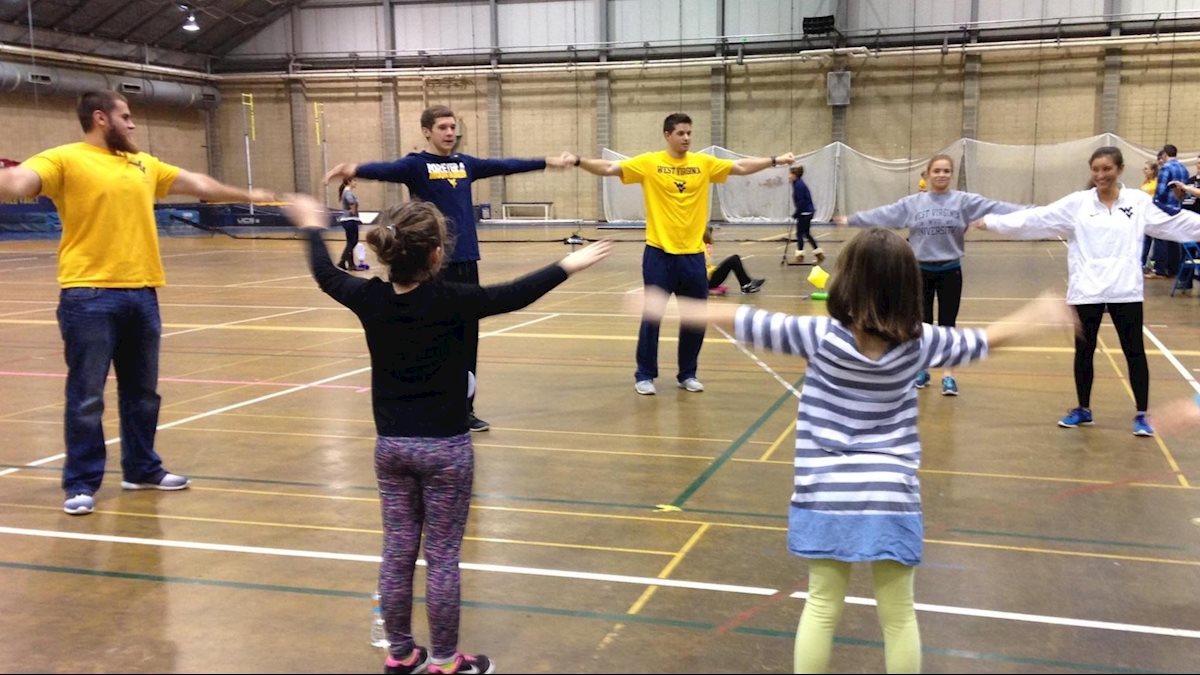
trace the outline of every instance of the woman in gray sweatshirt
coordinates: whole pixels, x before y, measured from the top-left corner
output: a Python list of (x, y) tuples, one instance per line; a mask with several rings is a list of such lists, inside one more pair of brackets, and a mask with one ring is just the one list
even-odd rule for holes
[[(939, 154), (930, 158), (925, 171), (928, 181), (928, 190), (907, 196), (893, 203), (849, 216), (836, 216), (833, 220), (837, 226), (909, 228), (908, 240), (919, 263), (922, 274), (924, 323), (933, 324), (935, 297), (937, 302), (937, 324), (943, 327), (955, 327), (962, 294), (962, 277), (961, 260), (964, 254), (964, 237), (968, 224), (986, 214), (1007, 214), (1027, 207), (993, 200), (977, 194), (949, 189), (954, 170), (954, 161), (949, 155)], [(950, 369), (945, 369), (942, 380), (942, 395), (958, 396), (958, 387)], [(915, 384), (918, 389), (930, 384), (929, 371), (923, 370), (918, 373)]]

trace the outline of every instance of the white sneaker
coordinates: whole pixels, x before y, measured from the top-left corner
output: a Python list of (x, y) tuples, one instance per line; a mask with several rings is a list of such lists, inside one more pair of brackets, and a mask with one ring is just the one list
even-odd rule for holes
[(688, 378), (678, 383), (679, 388), (685, 389), (690, 392), (704, 392), (704, 386), (697, 378), (693, 377), (692, 378)]
[(656, 388), (652, 380), (640, 380), (635, 383), (635, 391), (641, 395), (656, 395)]
[(121, 483), (122, 488), (128, 490), (154, 489), (167, 491), (171, 491), (185, 489), (191, 484), (188, 478), (167, 472), (156, 481), (132, 482), (123, 480)]
[(93, 512), (94, 508), (94, 499), (91, 495), (85, 494), (77, 494), (65, 500), (64, 505), (64, 510), (67, 514), (76, 515), (85, 515)]

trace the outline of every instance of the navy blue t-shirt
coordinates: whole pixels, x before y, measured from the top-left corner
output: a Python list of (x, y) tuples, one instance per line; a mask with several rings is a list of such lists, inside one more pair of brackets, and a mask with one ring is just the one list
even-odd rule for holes
[(454, 243), (448, 262), (466, 262), (480, 260), (480, 253), (472, 200), (471, 181), (492, 177), (545, 169), (545, 159), (483, 159), (460, 153), (444, 156), (422, 151), (392, 162), (364, 163), (357, 168), (356, 176), (367, 179), (405, 184), (415, 198), (432, 203), (444, 214)]

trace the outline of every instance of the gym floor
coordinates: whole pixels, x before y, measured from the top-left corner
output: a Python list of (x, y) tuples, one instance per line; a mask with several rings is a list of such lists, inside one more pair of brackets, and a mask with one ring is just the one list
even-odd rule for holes
[[(366, 347), (355, 316), (322, 294), (308, 275), (300, 242), (219, 237), (165, 238), (161, 244), (170, 286), (162, 289), (161, 424), (157, 445), (168, 469), (192, 477), (192, 488), (178, 493), (120, 491), (114, 381), (107, 392), (108, 473), (92, 516), (66, 516), (60, 489), (64, 368), (56, 326), (55, 241), (0, 241), (0, 350), (0, 536), (0, 672), (368, 672), (381, 670), (382, 653), (367, 644), (381, 537), (372, 465), (373, 435)], [(493, 428), (476, 436), (475, 496), (464, 549), (462, 650), (491, 655), (502, 672), (790, 672), (793, 634), (803, 605), (806, 565), (785, 547), (793, 427), (803, 360), (747, 353), (711, 328), (701, 355), (702, 394), (674, 388), (675, 325), (664, 324), (657, 397), (635, 395), (632, 374), (638, 320), (627, 299), (640, 288), (641, 245), (634, 234), (608, 261), (570, 280), (530, 309), (483, 322), (477, 411)], [(1074, 405), (1070, 335), (1049, 332), (956, 373), (962, 396), (942, 397), (935, 386), (920, 392), (926, 551), (916, 589), (926, 672), (1192, 672), (1200, 652), (1200, 443), (1189, 437), (1136, 438), (1130, 433), (1134, 407), (1115, 333), (1107, 319), (1096, 358), (1095, 427), (1063, 431), (1054, 421)], [(1047, 287), (1065, 288), (1066, 248), (1059, 242), (1006, 242), (974, 238), (968, 242), (961, 326), (978, 326), (999, 318)], [(1153, 403), (1189, 395), (1200, 360), (1200, 298), (1169, 296), (1170, 281), (1146, 281), (1146, 317)], [(741, 254), (752, 274), (769, 279), (761, 294), (713, 299), (799, 313), (824, 313), (823, 304), (809, 300), (808, 267), (780, 266), (780, 241), (718, 242), (718, 255)], [(858, 567), (833, 653), (834, 672), (881, 672), (884, 657), (867, 568)], [(483, 282), (509, 279), (568, 252), (560, 242), (484, 243)], [(818, 230), (833, 262), (843, 231)], [(428, 639), (424, 612), (414, 609), (417, 639)]]

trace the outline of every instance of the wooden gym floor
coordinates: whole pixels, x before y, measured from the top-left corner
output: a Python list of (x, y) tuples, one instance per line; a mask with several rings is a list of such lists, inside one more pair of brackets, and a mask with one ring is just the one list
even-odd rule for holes
[[(368, 361), (360, 328), (352, 314), (318, 292), (296, 241), (184, 237), (162, 241), (170, 286), (162, 290), (161, 425), (157, 445), (169, 469), (192, 477), (194, 487), (182, 493), (121, 492), (113, 382), (107, 396), (108, 473), (93, 515), (72, 518), (60, 510), (64, 371), (55, 322), (54, 241), (0, 241), (0, 588), (0, 672), (379, 672), (383, 654), (368, 645), (370, 606), (381, 542), (373, 473)], [(657, 397), (638, 397), (631, 386), (637, 318), (623, 307), (628, 293), (640, 287), (641, 244), (628, 240), (606, 264), (573, 279), (528, 310), (484, 322), (477, 411), (493, 428), (474, 437), (478, 459), (473, 508), (464, 552), (462, 649), (490, 654), (503, 672), (788, 672), (807, 568), (784, 548), (792, 430), (803, 361), (774, 355), (751, 356), (711, 329), (701, 356), (702, 395), (674, 389), (675, 326), (664, 326)], [(916, 583), (926, 672), (1191, 672), (1200, 655), (1200, 440), (1187, 436), (1136, 438), (1130, 434), (1133, 403), (1115, 333), (1106, 321), (1096, 359), (1095, 427), (1059, 430), (1054, 421), (1074, 404), (1069, 336), (1048, 334), (957, 373), (962, 396), (945, 399), (935, 386), (920, 393), (927, 547)], [(968, 244), (962, 326), (995, 320), (1047, 286), (1065, 287), (1065, 247), (1059, 242), (1023, 243), (973, 240)], [(1168, 296), (1170, 282), (1146, 282), (1152, 402), (1189, 395), (1200, 360), (1200, 299)], [(807, 267), (781, 267), (778, 242), (719, 243), (718, 254), (740, 253), (753, 274), (769, 279), (761, 295), (715, 299), (807, 314), (825, 310), (805, 298)], [(866, 568), (857, 569), (834, 651), (834, 672), (880, 672), (884, 656)], [(558, 243), (484, 243), (484, 282), (510, 278), (569, 251)], [(841, 232), (821, 231), (834, 258)], [(423, 609), (416, 608), (416, 634), (428, 638)]]

